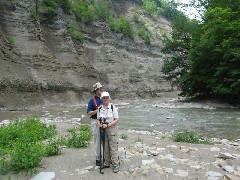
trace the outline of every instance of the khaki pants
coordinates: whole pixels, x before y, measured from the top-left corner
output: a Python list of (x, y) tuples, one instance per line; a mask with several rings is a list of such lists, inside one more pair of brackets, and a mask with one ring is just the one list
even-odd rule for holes
[(118, 132), (117, 126), (114, 126), (106, 128), (105, 133), (105, 150), (104, 154), (105, 158), (105, 165), (110, 165), (111, 161), (112, 163), (112, 165), (117, 165), (119, 164), (118, 153)]

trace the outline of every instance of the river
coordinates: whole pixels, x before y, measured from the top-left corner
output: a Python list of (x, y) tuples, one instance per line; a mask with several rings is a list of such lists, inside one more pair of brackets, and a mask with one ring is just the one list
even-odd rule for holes
[[(164, 98), (166, 99), (137, 100), (129, 102), (115, 102), (116, 106), (119, 110), (120, 119), (119, 128), (124, 129), (149, 130), (147, 131), (157, 130), (163, 132), (174, 132), (182, 130), (192, 130), (205, 135), (209, 137), (224, 138), (232, 140), (239, 139), (240, 137), (240, 109), (229, 106), (225, 106), (203, 103), (188, 103), (176, 101), (176, 99)], [(82, 105), (62, 106), (44, 106), (31, 108), (27, 111), (0, 111), (0, 121), (8, 119), (11, 120), (17, 118), (23, 118), (29, 116), (38, 116), (45, 119), (51, 120), (71, 122), (73, 120), (79, 120), (81, 117), (83, 123), (89, 123), (89, 118), (86, 114), (86, 104), (80, 104)]]

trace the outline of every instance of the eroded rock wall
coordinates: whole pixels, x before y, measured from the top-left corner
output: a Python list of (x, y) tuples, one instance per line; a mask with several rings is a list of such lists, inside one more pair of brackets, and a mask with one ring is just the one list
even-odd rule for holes
[(145, 24), (152, 35), (151, 44), (147, 45), (136, 33), (134, 39), (126, 38), (120, 33), (113, 33), (105, 22), (95, 22), (91, 24), (78, 23), (80, 30), (84, 33), (85, 39), (84, 43), (76, 43), (66, 34), (68, 22), (73, 17), (65, 14), (59, 9), (58, 16), (50, 23), (43, 20), (45, 19), (36, 20), (31, 16), (32, 8), (34, 8), (34, 0), (12, 1), (1, 0), (0, 5), (1, 16), (0, 19), (0, 78), (1, 96), (0, 105), (4, 106), (13, 105), (17, 102), (20, 104), (43, 104), (55, 102), (68, 103), (76, 103), (87, 100), (91, 95), (92, 84), (98, 81), (102, 82), (107, 90), (111, 93), (113, 98), (122, 99), (126, 98), (149, 97), (161, 96), (163, 92), (171, 91), (171, 85), (165, 81), (161, 72), (161, 67), (163, 63), (162, 44), (162, 31), (168, 32), (171, 30), (169, 22), (161, 17), (153, 19), (145, 14), (136, 1), (113, 1), (114, 10), (119, 14), (124, 14), (127, 19), (131, 20), (133, 11), (137, 9), (139, 12), (139, 17)]

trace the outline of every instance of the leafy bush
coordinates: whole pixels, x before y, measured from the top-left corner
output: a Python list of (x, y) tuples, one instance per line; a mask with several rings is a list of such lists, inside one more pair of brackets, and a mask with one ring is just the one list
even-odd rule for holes
[(121, 134), (120, 137), (122, 139), (127, 140), (128, 136), (127, 134)]
[(12, 45), (14, 41), (12, 36), (11, 35), (7, 35), (6, 37), (5, 35), (5, 39), (6, 43), (10, 44), (11, 45)]
[(150, 44), (151, 40), (150, 41), (151, 36), (149, 32), (145, 27), (142, 27), (138, 29), (138, 33), (141, 38), (148, 44)]
[(71, 14), (71, 13), (73, 9), (72, 1), (70, 0), (58, 0), (58, 2), (60, 6), (63, 10), (65, 12), (69, 14)]
[(189, 143), (202, 144), (209, 144), (209, 140), (205, 138), (201, 135), (196, 133), (197, 132), (189, 131), (185, 130), (184, 132), (178, 132), (173, 135), (173, 140), (176, 142), (185, 142)]
[(133, 20), (135, 23), (139, 23), (140, 22), (139, 15), (136, 11), (133, 15)]
[(134, 141), (137, 142), (141, 142), (142, 144), (143, 140), (143, 139), (138, 136), (136, 140)]
[(96, 2), (98, 3), (94, 5), (96, 6), (94, 6), (97, 17), (102, 20), (108, 20), (111, 16), (112, 18), (112, 5), (110, 0), (100, 0)]
[(38, 13), (35, 6), (31, 8), (31, 16), (33, 19), (37, 19)]
[(13, 146), (13, 152), (12, 150), (10, 154), (11, 156), (11, 163), (12, 169), (14, 172), (18, 172), (21, 170), (26, 170), (27, 172), (31, 171), (32, 173), (35, 169), (35, 168), (41, 161), (44, 156), (45, 153), (43, 149), (44, 149), (43, 143), (41, 142), (30, 142), (27, 140), (25, 141), (17, 141)]
[(160, 11), (159, 7), (156, 1), (154, 0), (141, 0), (143, 5), (143, 8), (150, 14), (154, 17), (157, 17), (155, 16), (159, 15)]
[(74, 6), (73, 10), (75, 15), (78, 20), (82, 20), (86, 22), (90, 23), (94, 21), (94, 10), (95, 12), (93, 5), (88, 5), (87, 1), (83, 0), (78, 0), (77, 4)]
[(121, 16), (117, 19), (113, 19), (109, 20), (109, 25), (112, 31), (116, 32), (120, 32), (124, 34), (124, 35), (128, 37), (133, 38), (134, 35), (134, 31), (132, 26), (128, 20), (123, 16)]
[(33, 80), (22, 80), (18, 79), (12, 80), (10, 81), (9, 79), (5, 78), (4, 78), (0, 80), (0, 90), (6, 90), (4, 89), (10, 88), (14, 89), (20, 92), (34, 92), (38, 91), (38, 86), (37, 82), (36, 82)]
[(4, 78), (0, 80), (0, 90), (4, 90), (5, 88), (9, 87), (11, 83), (9, 79)]
[(21, 120), (17, 120), (6, 126), (0, 128), (0, 174), (6, 174), (10, 171), (18, 172), (22, 170), (29, 172), (36, 172), (36, 168), (41, 161), (44, 156), (57, 155), (61, 153), (62, 147), (63, 145), (67, 145), (71, 147), (86, 147), (90, 144), (91, 136), (91, 129), (89, 125), (82, 125), (81, 127), (70, 129), (69, 131), (71, 135), (70, 140), (63, 137), (55, 137), (56, 133), (56, 126), (52, 125), (48, 126), (42, 123), (38, 118), (34, 118), (32, 117)]
[(75, 148), (83, 147), (87, 147), (90, 143), (91, 138), (92, 136), (91, 129), (89, 125), (83, 125), (80, 127), (74, 128), (67, 130), (70, 132), (71, 136), (68, 141), (68, 145), (71, 147), (77, 147)]
[(56, 128), (55, 126), (51, 126), (47, 127), (45, 124), (41, 123), (39, 119), (37, 118), (26, 118), (28, 119), (14, 121), (13, 123), (5, 127), (0, 128), (0, 139), (1, 139), (0, 143), (0, 147), (7, 148), (5, 147), (9, 147), (11, 148), (13, 144), (17, 141), (25, 141), (30, 143), (32, 142), (36, 142), (40, 140), (47, 139), (45, 138), (51, 137), (56, 134)]
[(57, 14), (57, 8), (59, 7), (57, 1), (55, 0), (42, 0), (42, 3), (44, 12), (44, 16), (49, 19), (53, 19)]
[(11, 168), (10, 161), (11, 159), (10, 155), (6, 152), (5, 151), (7, 150), (3, 150), (5, 149), (0, 148), (0, 173), (3, 174), (7, 174), (8, 170), (9, 172)]
[(56, 138), (52, 138), (48, 140), (47, 144), (45, 146), (45, 150), (46, 156), (50, 156), (57, 155), (61, 154), (62, 149), (62, 145), (66, 145), (67, 143), (66, 144), (66, 140), (65, 138), (60, 136), (61, 137)]
[(75, 20), (71, 20), (69, 24), (68, 31), (71, 37), (75, 40), (82, 42), (84, 41), (84, 36), (79, 30), (78, 32), (77, 26), (77, 22)]
[(1, 138), (0, 145), (0, 174), (6, 174), (7, 172), (12, 170), (16, 172), (23, 170), (28, 171), (34, 171), (36, 166), (39, 164), (42, 158), (45, 154), (45, 149), (42, 140), (52, 137), (56, 134), (56, 126), (46, 126), (45, 124), (41, 123), (39, 119), (31, 117), (33, 118), (27, 118), (23, 120), (17, 120), (10, 124), (11, 125), (5, 126), (0, 128), (0, 140)]

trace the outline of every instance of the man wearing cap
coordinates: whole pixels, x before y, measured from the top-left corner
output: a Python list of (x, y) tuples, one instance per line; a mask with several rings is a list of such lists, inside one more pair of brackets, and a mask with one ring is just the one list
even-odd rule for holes
[(99, 127), (97, 124), (97, 117), (98, 107), (102, 105), (103, 103), (101, 99), (101, 95), (103, 87), (99, 82), (98, 82), (93, 85), (93, 93), (95, 93), (95, 95), (94, 97), (90, 99), (89, 104), (88, 102), (87, 114), (90, 115), (91, 121), (91, 125), (93, 136), (94, 149), (95, 153), (96, 161), (96, 166), (100, 166), (100, 138)]

